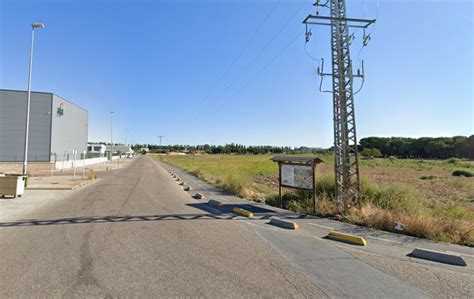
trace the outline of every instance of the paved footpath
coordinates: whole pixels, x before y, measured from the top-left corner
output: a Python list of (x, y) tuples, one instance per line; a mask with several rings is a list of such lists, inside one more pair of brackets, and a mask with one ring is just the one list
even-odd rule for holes
[[(103, 172), (99, 180), (78, 190), (68, 192), (65, 197), (0, 220), (0, 297), (43, 297), (47, 296), (82, 297), (191, 297), (300, 297), (311, 298), (332, 297), (397, 298), (445, 297), (443, 292), (429, 292), (425, 286), (428, 282), (418, 277), (402, 279), (404, 260), (387, 267), (393, 259), (366, 251), (366, 256), (352, 247), (344, 247), (337, 243), (320, 238), (320, 232), (305, 229), (298, 233), (270, 226), (264, 216), (275, 214), (273, 210), (259, 207), (256, 221), (233, 215), (226, 210), (211, 209), (205, 202), (194, 199), (170, 177), (167, 171), (144, 155), (136, 159), (126, 168), (111, 172)], [(469, 267), (460, 273), (454, 268), (438, 267), (441, 274), (455, 273), (465, 286), (460, 290), (446, 290), (450, 295), (470, 297), (472, 277)], [(295, 216), (284, 211), (276, 211), (281, 216)], [(233, 198), (216, 192), (226, 201)], [(437, 267), (433, 265), (413, 263), (425, 267)], [(313, 223), (323, 225), (314, 218)], [(414, 276), (423, 275), (416, 271)]]

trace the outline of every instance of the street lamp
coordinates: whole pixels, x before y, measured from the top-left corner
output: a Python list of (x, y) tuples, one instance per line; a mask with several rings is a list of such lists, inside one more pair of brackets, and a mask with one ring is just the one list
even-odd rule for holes
[(113, 114), (116, 112), (110, 112), (111, 116), (111, 146), (113, 146)]
[(27, 105), (26, 121), (25, 136), (24, 158), (23, 169), (23, 175), (26, 175), (27, 171), (28, 150), (29, 130), (30, 109), (31, 95), (32, 70), (33, 58), (34, 39), (35, 29), (38, 28), (45, 28), (44, 24), (38, 23), (34, 23), (31, 25), (32, 27), (31, 44), (30, 51), (29, 74), (28, 82)]

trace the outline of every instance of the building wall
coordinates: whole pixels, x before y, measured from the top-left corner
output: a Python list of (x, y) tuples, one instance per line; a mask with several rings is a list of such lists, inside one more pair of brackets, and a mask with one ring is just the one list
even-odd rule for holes
[[(77, 159), (80, 159), (80, 153), (87, 150), (88, 132), (88, 111), (58, 96), (53, 94), (52, 113), (52, 128), (51, 153), (55, 153), (58, 161), (67, 160), (69, 153), (69, 159), (73, 160), (73, 150), (77, 149)], [(58, 110), (61, 106), (63, 110), (63, 114), (61, 116)]]
[[(22, 91), (0, 90), (0, 161), (7, 162), (23, 161), (24, 157), (24, 146), (26, 119), (27, 91)], [(32, 92), (31, 96), (30, 117), (28, 161), (47, 162), (50, 158), (51, 119), (52, 93), (46, 93)]]

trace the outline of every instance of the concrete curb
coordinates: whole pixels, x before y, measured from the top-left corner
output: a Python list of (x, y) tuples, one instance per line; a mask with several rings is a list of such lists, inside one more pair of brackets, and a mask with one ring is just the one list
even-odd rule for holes
[(410, 255), (411, 256), (417, 258), (434, 261), (443, 263), (448, 264), (462, 266), (467, 266), (467, 265), (463, 258), (459, 256), (437, 251), (420, 248), (415, 248)]
[(250, 218), (252, 218), (254, 216), (252, 212), (239, 208), (233, 208), (232, 211), (237, 214)]
[(196, 193), (194, 196), (195, 199), (206, 199), (206, 196), (200, 193)]
[(333, 231), (331, 231), (328, 235), (327, 237), (331, 239), (348, 243), (356, 245), (365, 246), (367, 246), (367, 243), (365, 239), (359, 236), (342, 233)]
[(223, 206), (222, 202), (221, 202), (217, 200), (211, 199), (208, 201), (208, 205), (221, 207)]
[(94, 179), (96, 180), (88, 180), (76, 185), (68, 186), (57, 186), (59, 187), (50, 186), (30, 187), (25, 188), (25, 192), (27, 190), (69, 190), (75, 190), (84, 186), (92, 183), (98, 179)]
[(269, 224), (280, 227), (288, 229), (292, 229), (294, 230), (299, 228), (298, 224), (294, 222), (284, 220), (276, 218), (271, 218)]

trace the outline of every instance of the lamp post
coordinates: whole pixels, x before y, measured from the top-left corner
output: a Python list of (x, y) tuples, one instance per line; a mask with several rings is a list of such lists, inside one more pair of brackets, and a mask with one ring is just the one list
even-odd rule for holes
[(32, 71), (33, 57), (34, 39), (35, 29), (38, 28), (44, 28), (44, 24), (38, 23), (33, 23), (32, 26), (31, 44), (30, 51), (29, 73), (28, 82), (27, 105), (26, 121), (25, 136), (24, 158), (23, 169), (23, 175), (26, 175), (27, 171), (28, 150), (29, 130), (30, 107), (31, 97), (31, 91)]
[(116, 113), (112, 111), (111, 113), (110, 111), (111, 117), (111, 146), (113, 146), (113, 114)]

